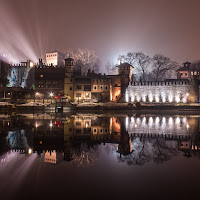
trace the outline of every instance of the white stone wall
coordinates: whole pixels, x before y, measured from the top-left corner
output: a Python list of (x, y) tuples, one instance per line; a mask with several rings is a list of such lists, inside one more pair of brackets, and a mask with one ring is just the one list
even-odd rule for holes
[(192, 82), (182, 81), (177, 81), (175, 82), (134, 82), (128, 86), (125, 96), (126, 96), (126, 101), (129, 102), (147, 102), (166, 103), (164, 102), (172, 103), (176, 102), (177, 103), (186, 103), (192, 94), (193, 89), (193, 85)]

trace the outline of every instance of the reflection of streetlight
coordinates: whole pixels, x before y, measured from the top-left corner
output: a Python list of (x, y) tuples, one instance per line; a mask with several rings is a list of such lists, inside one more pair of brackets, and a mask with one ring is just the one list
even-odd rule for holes
[(53, 124), (51, 121), (50, 126), (52, 129)]
[(52, 92), (49, 94), (51, 98), (51, 104), (52, 102), (52, 98), (54, 94)]

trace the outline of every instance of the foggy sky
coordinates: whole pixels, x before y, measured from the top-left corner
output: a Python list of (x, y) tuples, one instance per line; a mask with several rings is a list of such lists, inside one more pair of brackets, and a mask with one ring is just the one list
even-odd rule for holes
[(45, 52), (56, 50), (66, 53), (67, 49), (86, 48), (93, 49), (104, 63), (110, 61), (116, 63), (119, 54), (125, 54), (129, 51), (142, 51), (152, 57), (155, 53), (161, 53), (182, 64), (185, 60), (193, 61), (200, 58), (200, 47), (199, 43), (200, 29), (199, 23), (200, 19), (200, 0), (0, 0), (0, 51), (6, 51), (12, 54), (19, 59), (36, 59), (40, 57), (44, 57)]

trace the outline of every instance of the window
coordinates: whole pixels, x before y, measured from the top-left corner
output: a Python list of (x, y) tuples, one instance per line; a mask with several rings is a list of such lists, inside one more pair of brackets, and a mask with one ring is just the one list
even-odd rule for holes
[(81, 126), (81, 122), (76, 122), (76, 126)]
[(80, 90), (81, 89), (81, 85), (77, 85), (76, 89)]
[(93, 88), (95, 90), (97, 90), (97, 85), (94, 85)]
[(50, 86), (50, 82), (46, 82), (46, 88), (49, 88)]
[(108, 90), (108, 86), (106, 84), (105, 86), (105, 90)]
[(197, 72), (195, 70), (194, 75), (197, 75)]
[(105, 130), (105, 133), (109, 132), (108, 131), (107, 127)]
[(86, 93), (85, 96), (87, 98), (91, 97), (90, 96), (89, 93)]
[(81, 129), (77, 129), (76, 132), (76, 134), (81, 134)]
[(70, 90), (72, 90), (72, 87), (70, 87)]
[(103, 90), (103, 85), (100, 85), (100, 90)]
[(101, 127), (100, 132), (101, 135), (103, 133), (103, 129)]
[(70, 82), (72, 82), (72, 79), (70, 79)]
[(89, 121), (86, 121), (85, 123), (85, 127), (88, 128), (89, 124)]
[(93, 130), (94, 135), (95, 134), (97, 133), (97, 129), (95, 127)]
[(185, 73), (185, 76), (187, 76), (187, 73)]
[(81, 97), (81, 93), (76, 93), (76, 97)]
[(40, 77), (43, 78), (43, 74), (41, 74)]
[(53, 87), (56, 88), (57, 86), (57, 82), (53, 82)]
[(193, 72), (191, 72), (191, 75), (193, 75)]
[(84, 85), (84, 91), (91, 91), (91, 85)]

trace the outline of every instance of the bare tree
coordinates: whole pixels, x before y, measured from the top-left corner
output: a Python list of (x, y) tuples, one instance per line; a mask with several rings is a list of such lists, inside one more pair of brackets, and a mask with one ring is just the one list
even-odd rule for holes
[[(67, 52), (67, 56), (69, 56), (73, 58), (75, 62), (75, 66), (77, 65), (81, 66), (82, 72), (83, 73), (87, 73), (88, 69), (90, 69), (94, 70), (94, 69), (99, 71), (100, 66), (100, 62), (96, 60), (98, 59), (98, 58), (96, 54), (93, 50), (85, 49), (80, 49), (80, 48), (76, 51), (74, 51), (70, 49)], [(97, 64), (99, 68), (97, 69)]]
[(108, 61), (105, 66), (105, 70), (107, 74), (115, 74), (116, 72), (115, 71), (117, 70), (116, 65), (115, 65), (109, 61)]
[(129, 65), (134, 65), (134, 67), (138, 70), (136, 71), (140, 72), (143, 80), (144, 81), (146, 80), (146, 76), (148, 69), (151, 60), (149, 56), (144, 54), (143, 52), (129, 52), (125, 55), (120, 55), (118, 58), (118, 59), (120, 62), (121, 63), (125, 62), (131, 64)]
[(146, 79), (146, 73), (147, 75), (148, 68), (150, 64), (151, 60), (149, 56), (144, 54), (143, 52), (136, 52), (135, 55), (135, 61), (134, 59), (136, 66), (137, 64), (137, 70), (142, 74), (142, 78), (144, 82)]
[(156, 81), (163, 79), (163, 77), (166, 78), (166, 75), (174, 71), (176, 71), (176, 70), (178, 66), (177, 62), (171, 61), (171, 59), (165, 56), (160, 54), (156, 54), (152, 59), (153, 63), (153, 70), (152, 72), (154, 76)]

